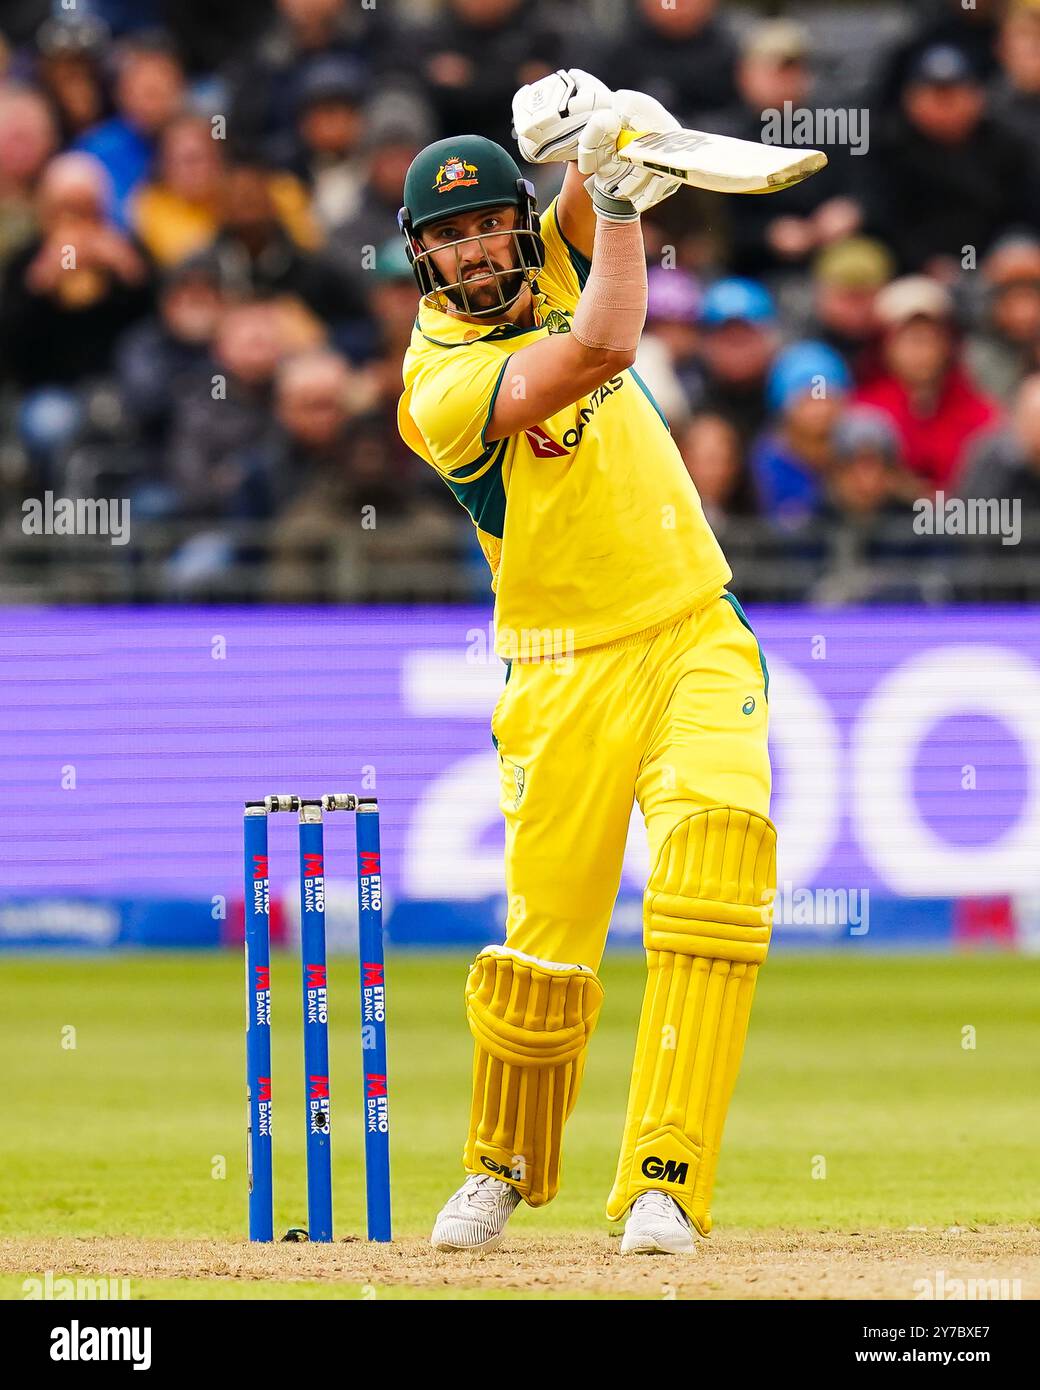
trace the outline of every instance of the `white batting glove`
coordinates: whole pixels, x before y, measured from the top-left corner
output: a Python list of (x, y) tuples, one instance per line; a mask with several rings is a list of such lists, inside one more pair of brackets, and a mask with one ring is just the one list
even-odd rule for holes
[(654, 206), (676, 191), (680, 183), (623, 161), (617, 156), (617, 139), (624, 126), (623, 117), (615, 110), (593, 112), (579, 138), (577, 161), (580, 172), (594, 176), (585, 184), (598, 212), (615, 220), (629, 220), (622, 214), (614, 214), (608, 209), (611, 202), (629, 203), (637, 214)]
[(639, 213), (627, 193), (620, 191), (620, 185), (631, 166), (622, 165), (617, 158), (617, 140), (622, 128), (621, 119), (612, 109), (592, 112), (579, 136), (577, 155), (577, 162), (580, 173), (591, 175), (585, 185), (598, 215), (610, 221), (626, 222), (635, 220)]
[(522, 157), (532, 163), (571, 161), (577, 157), (578, 139), (590, 114), (598, 108), (609, 108), (613, 97), (611, 90), (597, 78), (578, 69), (560, 70), (518, 90), (513, 98), (512, 109), (514, 131)]
[(619, 89), (613, 93), (612, 108), (620, 116), (623, 129), (640, 132), (665, 133), (680, 129), (680, 124), (660, 102), (647, 94), (629, 89)]
[[(619, 89), (613, 93), (613, 109), (621, 119), (622, 129), (628, 131), (662, 133), (681, 129), (680, 124), (659, 101), (645, 93), (629, 89)], [(635, 191), (626, 193), (641, 213), (663, 201), (681, 188), (683, 183), (660, 175), (638, 170), (635, 166), (623, 166), (629, 169), (630, 174), (634, 173), (642, 176), (638, 184), (630, 185)]]

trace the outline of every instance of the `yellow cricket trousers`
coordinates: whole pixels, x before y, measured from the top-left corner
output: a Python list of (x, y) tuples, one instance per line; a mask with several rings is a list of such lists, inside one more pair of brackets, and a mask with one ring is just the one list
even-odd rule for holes
[(736, 599), (726, 592), (662, 630), (581, 652), (556, 662), (514, 662), (491, 722), (500, 762), (501, 804), (506, 824), (507, 945), (543, 960), (579, 963), (598, 970), (618, 886), (634, 799), (646, 822), (652, 866), (677, 825), (696, 812), (721, 804), (769, 816), (770, 774), (767, 747), (767, 673), (761, 650)]

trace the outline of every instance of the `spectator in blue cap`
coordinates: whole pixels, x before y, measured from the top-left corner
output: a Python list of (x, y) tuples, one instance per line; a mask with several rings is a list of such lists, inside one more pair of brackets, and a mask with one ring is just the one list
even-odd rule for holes
[(843, 357), (827, 344), (807, 340), (790, 346), (779, 352), (768, 379), (766, 394), (769, 409), (777, 425), (762, 437), (751, 452), (751, 469), (763, 513), (785, 528), (794, 528), (820, 513), (824, 506), (827, 476), (833, 458), (834, 434), (852, 383), (852, 375)]
[(702, 322), (707, 326), (717, 326), (736, 319), (754, 323), (773, 322), (776, 314), (774, 302), (768, 291), (756, 281), (738, 277), (733, 277), (719, 281), (712, 285), (705, 296), (701, 313)]
[(702, 409), (726, 418), (736, 427), (746, 443), (756, 435), (765, 421), (764, 387), (767, 374), (779, 345), (776, 306), (770, 293), (756, 281), (734, 277), (718, 281), (706, 291), (701, 312), (702, 354), (706, 377)]

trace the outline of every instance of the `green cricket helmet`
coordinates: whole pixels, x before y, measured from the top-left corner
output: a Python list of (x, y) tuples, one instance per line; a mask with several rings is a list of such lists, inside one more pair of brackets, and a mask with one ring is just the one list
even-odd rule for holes
[[(472, 317), (500, 315), (512, 306), (544, 265), (545, 253), (540, 234), (534, 189), (507, 151), (486, 137), (470, 134), (440, 140), (427, 146), (414, 158), (405, 176), (403, 205), (398, 214), (398, 224), (403, 235), (406, 251), (421, 293), (439, 308), (456, 307)], [(419, 234), (423, 228), (454, 215), (507, 204), (518, 209), (517, 225), (510, 231), (516, 256), (514, 267), (502, 270), (484, 255), (497, 293), (496, 303), (483, 307), (472, 306), (464, 281), (458, 248), (468, 242), (483, 242), (479, 235), (442, 242), (434, 250), (455, 250), (456, 280), (446, 280), (432, 261), (430, 249), (424, 246)]]

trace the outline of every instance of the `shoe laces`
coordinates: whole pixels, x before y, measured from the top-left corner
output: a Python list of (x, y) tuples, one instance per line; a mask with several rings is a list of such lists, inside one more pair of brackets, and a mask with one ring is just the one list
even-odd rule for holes
[(464, 1195), (468, 1205), (482, 1210), (493, 1211), (498, 1207), (502, 1193), (500, 1189), (505, 1189), (508, 1185), (488, 1175), (474, 1174), (467, 1179)]
[(677, 1217), (687, 1225), (690, 1225), (685, 1214), (679, 1206), (669, 1194), (658, 1190), (651, 1190), (641, 1194), (637, 1200), (645, 1210), (649, 1210), (655, 1214), (673, 1219)]

